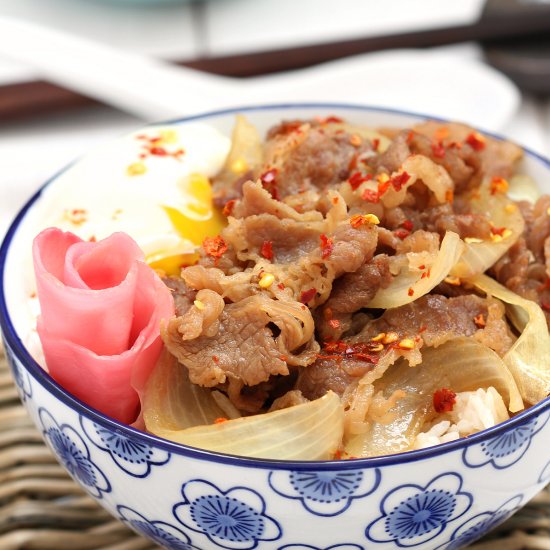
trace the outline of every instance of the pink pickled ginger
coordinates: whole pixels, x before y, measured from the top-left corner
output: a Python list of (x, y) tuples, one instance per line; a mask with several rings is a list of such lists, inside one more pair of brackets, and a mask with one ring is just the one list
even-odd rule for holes
[(136, 420), (140, 409), (140, 393), (159, 356), (162, 346), (160, 335), (160, 322), (174, 315), (174, 304), (170, 291), (151, 268), (145, 264), (142, 251), (131, 237), (123, 233), (116, 233), (99, 242), (82, 241), (77, 235), (49, 227), (35, 238), (33, 245), (33, 256), (41, 314), (38, 320), (38, 331), (48, 369), (52, 377), (68, 391), (89, 405), (122, 422), (131, 423)]

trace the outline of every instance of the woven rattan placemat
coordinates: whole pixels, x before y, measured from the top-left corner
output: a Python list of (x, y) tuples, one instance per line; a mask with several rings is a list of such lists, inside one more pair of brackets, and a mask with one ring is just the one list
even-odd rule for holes
[[(79, 488), (64, 471), (44, 444), (39, 433), (34, 427), (20, 402), (0, 343), (0, 550), (24, 549), (49, 550), (85, 550), (89, 549), (120, 550), (150, 550), (156, 547), (115, 520)], [(474, 550), (510, 550), (531, 549), (550, 550), (550, 486), (526, 506), (492, 533), (473, 546)]]

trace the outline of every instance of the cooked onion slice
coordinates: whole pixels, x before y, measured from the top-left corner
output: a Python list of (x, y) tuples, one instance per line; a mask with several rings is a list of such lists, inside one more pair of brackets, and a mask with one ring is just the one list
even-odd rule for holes
[(404, 396), (397, 399), (395, 405), (390, 408), (385, 418), (381, 420), (371, 419), (368, 430), (364, 433), (352, 436), (346, 443), (345, 450), (350, 456), (363, 457), (397, 453), (410, 449), (425, 423), (435, 417), (433, 406), (433, 393), (442, 387), (451, 388), (455, 393), (490, 387), (494, 387), (508, 404), (509, 409), (513, 412), (523, 409), (523, 404), (514, 380), (503, 361), (495, 352), (471, 338), (464, 337), (449, 341), (437, 348), (429, 348), (423, 351), (423, 363), (416, 367), (410, 367), (405, 360), (401, 360), (388, 370), (381, 380), (374, 384), (375, 392), (381, 391), (384, 399), (390, 399), (395, 392), (400, 391), (404, 392)]
[(178, 363), (177, 359), (166, 350), (164, 350), (146, 386), (143, 407), (143, 417), (147, 430), (158, 435), (159, 430), (179, 430), (203, 424), (210, 424), (220, 417), (238, 418), (241, 414), (226, 400), (231, 409), (222, 402), (223, 407), (219, 405), (220, 399), (215, 394), (224, 397), (220, 392), (215, 392), (195, 384), (190, 383), (187, 369), (182, 365)]
[(463, 278), (483, 273), (505, 254), (508, 249), (515, 243), (524, 230), (524, 220), (517, 206), (505, 195), (501, 193), (491, 193), (488, 185), (480, 187), (479, 195), (472, 198), (470, 202), (473, 213), (486, 214), (493, 224), (495, 233), (492, 239), (479, 242), (470, 242), (465, 244), (465, 250), (457, 264), (452, 269), (452, 275)]
[(246, 173), (250, 171), (254, 172), (260, 167), (263, 160), (262, 140), (256, 127), (249, 122), (243, 115), (237, 115), (235, 119), (235, 125), (233, 129), (231, 140), (232, 146), (221, 171), (216, 177), (217, 182), (225, 182), (229, 184), (234, 181), (235, 177)]
[(397, 190), (392, 186), (382, 195), (381, 200), (383, 204), (386, 208), (392, 208), (398, 206), (405, 200), (407, 189), (411, 186), (418, 180), (422, 181), (428, 189), (432, 191), (437, 202), (441, 204), (447, 201), (449, 195), (453, 190), (453, 182), (448, 173), (444, 168), (423, 155), (412, 155), (405, 160), (398, 172), (392, 174), (392, 178), (404, 173), (408, 173), (409, 179)]
[(522, 298), (486, 275), (479, 275), (469, 281), (482, 291), (502, 301), (506, 304), (508, 315), (521, 334), (517, 340), (503, 358), (515, 379), (519, 388), (522, 398), (529, 404), (535, 404), (549, 395), (550, 391), (550, 340), (545, 315), (539, 305), (532, 301)]
[[(224, 420), (228, 413), (218, 405), (210, 390), (191, 384), (186, 375), (186, 369), (165, 354), (162, 358), (151, 377), (145, 394), (143, 415), (147, 431), (171, 441), (207, 450), (249, 457), (292, 460), (324, 460), (332, 458), (340, 445), (343, 435), (344, 415), (340, 400), (335, 393), (330, 392), (320, 399), (273, 412), (246, 417)], [(221, 417), (224, 421), (215, 423)]]
[(380, 289), (369, 304), (368, 308), (391, 308), (398, 307), (411, 302), (428, 293), (446, 277), (459, 258), (463, 250), (463, 243), (455, 232), (447, 232), (437, 253), (428, 255), (423, 258), (424, 271), (409, 265), (398, 274), (387, 288)]

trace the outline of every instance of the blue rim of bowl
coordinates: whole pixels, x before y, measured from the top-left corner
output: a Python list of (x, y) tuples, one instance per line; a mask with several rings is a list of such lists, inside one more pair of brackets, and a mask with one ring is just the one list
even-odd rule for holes
[[(30, 375), (45, 389), (69, 408), (90, 419), (103, 427), (133, 438), (144, 439), (148, 444), (178, 455), (200, 460), (241, 467), (249, 467), (263, 469), (326, 470), (361, 469), (395, 465), (419, 461), (463, 449), (471, 444), (479, 443), (525, 423), (550, 407), (550, 396), (512, 418), (493, 427), (464, 438), (423, 449), (376, 457), (347, 460), (312, 461), (292, 461), (243, 457), (204, 450), (172, 442), (154, 435), (138, 430), (104, 415), (64, 390), (31, 356), (16, 333), (9, 316), (4, 293), (4, 277), (7, 255), (12, 239), (22, 220), (46, 187), (73, 165), (77, 160), (56, 173), (33, 195), (19, 212), (10, 226), (0, 248), (0, 329), (7, 344)], [(285, 103), (238, 107), (212, 111), (171, 120), (158, 122), (153, 125), (177, 124), (246, 112), (287, 110), (294, 109), (312, 110), (316, 109), (323, 110), (337, 109), (398, 115), (424, 120), (448, 121), (439, 117), (414, 112), (356, 104), (307, 102), (309, 103)], [(523, 151), (550, 169), (550, 160), (523, 146)], [(505, 138), (492, 132), (482, 132), (500, 140)]]

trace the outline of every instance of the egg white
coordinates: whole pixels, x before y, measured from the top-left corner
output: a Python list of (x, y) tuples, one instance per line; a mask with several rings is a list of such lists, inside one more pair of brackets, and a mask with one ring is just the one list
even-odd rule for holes
[[(151, 126), (123, 137), (95, 150), (66, 171), (44, 190), (39, 207), (41, 211), (35, 218), (41, 222), (42, 228), (53, 226), (72, 232), (84, 239), (102, 239), (117, 231), (124, 231), (134, 238), (147, 256), (153, 255), (161, 251), (166, 254), (178, 254), (191, 252), (196, 246), (177, 231), (163, 207), (171, 207), (189, 216), (188, 205), (197, 202), (189, 188), (190, 175), (197, 173), (210, 178), (221, 169), (229, 151), (231, 143), (229, 138), (210, 126), (196, 123), (179, 126)], [(182, 157), (148, 155), (144, 158), (139, 157), (145, 150), (143, 137), (154, 138), (164, 131), (169, 131), (172, 139), (164, 147), (169, 151), (184, 150)], [(138, 175), (129, 175), (129, 167), (137, 163), (146, 170)]]

